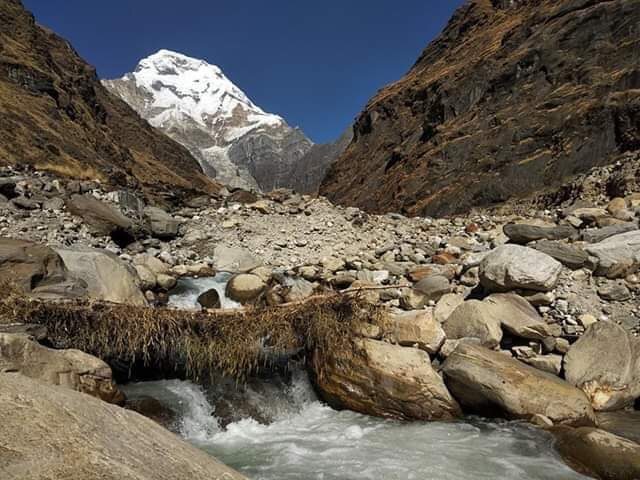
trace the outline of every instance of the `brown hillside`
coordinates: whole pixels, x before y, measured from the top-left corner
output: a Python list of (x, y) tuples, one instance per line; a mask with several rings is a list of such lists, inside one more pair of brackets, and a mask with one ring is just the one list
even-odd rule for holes
[(26, 11), (19, 0), (0, 0), (0, 164), (28, 164), (72, 177), (98, 179), (114, 185), (141, 186), (150, 193), (169, 195), (185, 189), (215, 191), (219, 187), (204, 176), (200, 166), (187, 150), (154, 129), (126, 104), (109, 93), (99, 82), (95, 70), (82, 59), (65, 40), (36, 24), (32, 15)]
[(344, 154), (331, 168), (320, 191), (332, 200), (376, 212), (397, 211), (412, 215), (445, 215), (545, 190), (595, 166), (613, 163), (624, 153), (640, 149), (640, 0), (470, 0), (456, 12), (443, 33), (425, 50), (409, 73), (401, 80), (378, 93), (355, 122), (354, 139)]

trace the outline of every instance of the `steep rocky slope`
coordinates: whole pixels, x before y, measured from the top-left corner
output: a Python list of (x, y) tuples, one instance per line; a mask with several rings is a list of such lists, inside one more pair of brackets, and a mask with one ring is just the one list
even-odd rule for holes
[(19, 0), (1, 0), (0, 5), (0, 164), (29, 164), (73, 177), (97, 179), (113, 184), (126, 185), (138, 185), (156, 193), (176, 194), (176, 187), (214, 190), (218, 187), (203, 174), (198, 164), (188, 151), (153, 128), (122, 101), (109, 93), (99, 82), (95, 70), (82, 59), (65, 40), (36, 24), (32, 15), (26, 11)]
[(399, 211), (413, 215), (438, 215), (464, 211), (471, 206), (488, 205), (545, 189), (597, 165), (614, 163), (623, 153), (640, 149), (640, 0), (517, 0), (470, 0), (456, 12), (443, 33), (428, 46), (406, 77), (377, 93), (357, 120), (352, 144), (329, 172), (320, 189), (329, 199), (373, 211)]
[[(251, 101), (248, 96), (228, 79), (218, 66), (168, 50), (160, 51), (140, 61), (135, 71), (119, 79), (104, 81), (104, 85), (122, 98), (154, 125), (185, 146), (198, 158), (204, 170), (211, 176), (230, 186), (248, 188), (257, 188), (266, 191), (281, 187), (300, 189), (299, 179), (305, 181), (304, 173), (291, 175), (297, 163), (312, 147), (312, 143), (301, 130), (291, 127), (279, 116), (265, 112)], [(317, 178), (315, 188), (319, 185), (321, 178)]]

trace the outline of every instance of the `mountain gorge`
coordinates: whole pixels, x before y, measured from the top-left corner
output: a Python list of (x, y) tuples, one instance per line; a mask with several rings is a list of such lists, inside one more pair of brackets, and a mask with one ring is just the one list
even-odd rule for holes
[[(299, 165), (309, 165), (309, 161), (300, 161), (309, 153), (316, 158), (311, 151), (314, 145), (300, 129), (289, 126), (283, 118), (266, 112), (252, 102), (247, 95), (229, 80), (218, 66), (168, 50), (160, 51), (140, 61), (135, 71), (115, 80), (104, 81), (105, 86), (123, 99), (152, 124), (189, 149), (198, 160), (206, 173), (228, 186), (269, 191), (283, 186), (305, 192), (317, 190), (322, 175), (309, 175)], [(337, 154), (319, 157), (321, 173)]]
[(640, 150), (640, 2), (636, 0), (568, 0), (560, 2), (545, 0), (513, 1), (471, 0), (458, 9), (441, 35), (429, 45), (405, 77), (377, 93), (355, 123), (353, 142), (330, 170), (320, 190), (332, 200), (376, 212), (395, 211), (411, 215), (444, 215), (464, 211), (472, 207), (491, 205), (556, 186), (564, 180), (593, 167), (617, 162), (623, 154)]
[(69, 43), (52, 32), (39, 26), (18, 0), (1, 0), (0, 5), (0, 132), (0, 165), (29, 165), (68, 176), (86, 179), (97, 179), (109, 184), (141, 188), (153, 193), (172, 197), (179, 189), (215, 192), (220, 187), (204, 175), (197, 162), (187, 150), (154, 129), (121, 100), (112, 95), (101, 85), (94, 68), (87, 64), (73, 49)]

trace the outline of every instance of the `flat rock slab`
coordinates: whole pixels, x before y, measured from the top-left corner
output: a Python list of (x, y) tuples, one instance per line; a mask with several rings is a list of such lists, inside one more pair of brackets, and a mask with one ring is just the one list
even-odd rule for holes
[(593, 425), (595, 421), (594, 413), (587, 397), (582, 391), (559, 378), (527, 365), (503, 353), (498, 352), (467, 342), (461, 342), (447, 359), (442, 367), (447, 387), (467, 412), (510, 418), (528, 419), (537, 414), (544, 415), (556, 423), (583, 425)]
[(526, 224), (506, 224), (503, 228), (504, 233), (512, 242), (520, 244), (526, 244), (530, 242), (544, 239), (549, 240), (558, 240), (573, 237), (577, 235), (577, 230), (573, 227), (569, 225), (556, 226), (558, 225), (543, 226)]
[(570, 466), (580, 472), (602, 480), (636, 480), (640, 478), (640, 445), (631, 441), (600, 429), (588, 427), (573, 428), (567, 427), (555, 427), (551, 429), (556, 439), (555, 447)]
[(589, 243), (597, 243), (616, 235), (633, 231), (639, 228), (637, 223), (633, 222), (628, 222), (613, 225), (601, 228), (585, 230), (582, 235), (583, 240)]
[(554, 241), (539, 241), (534, 246), (535, 249), (548, 255), (555, 259), (567, 267), (573, 270), (583, 268), (589, 264), (589, 255), (580, 247), (562, 242)]
[(562, 266), (559, 262), (548, 255), (531, 248), (515, 245), (503, 245), (490, 252), (483, 260), (480, 265), (480, 280), (483, 287), (491, 292), (500, 292), (518, 289), (541, 291), (550, 291), (556, 286)]
[(80, 393), (58, 387), (49, 386), (17, 374), (0, 373), (0, 424), (3, 430), (0, 436), (1, 478), (6, 480), (76, 479), (89, 480), (122, 479), (151, 480), (210, 480), (214, 479), (243, 480), (243, 476), (222, 464), (210, 455), (187, 443), (149, 419), (143, 416)]

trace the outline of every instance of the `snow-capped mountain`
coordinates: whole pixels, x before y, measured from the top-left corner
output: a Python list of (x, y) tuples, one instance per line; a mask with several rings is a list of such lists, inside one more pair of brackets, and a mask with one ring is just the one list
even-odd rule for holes
[(124, 100), (153, 125), (187, 147), (199, 161), (207, 174), (232, 187), (255, 188), (267, 191), (280, 187), (297, 188), (291, 174), (297, 161), (309, 151), (314, 144), (299, 129), (290, 127), (281, 117), (264, 111), (253, 103), (244, 92), (231, 82), (217, 66), (168, 50), (162, 50), (140, 61), (135, 70), (119, 79), (102, 81), (105, 86)]

